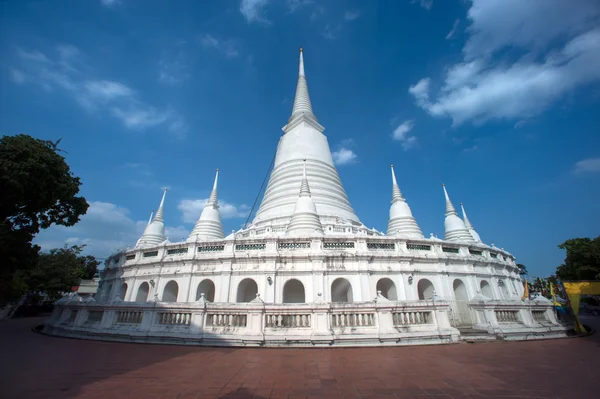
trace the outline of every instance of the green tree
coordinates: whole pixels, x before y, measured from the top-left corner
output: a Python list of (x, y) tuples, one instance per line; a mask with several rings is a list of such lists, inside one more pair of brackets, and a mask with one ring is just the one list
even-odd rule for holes
[(53, 249), (46, 253), (40, 253), (36, 265), (28, 272), (26, 282), (30, 290), (44, 292), (52, 298), (58, 297), (61, 292), (68, 291), (74, 286), (78, 285), (82, 279), (87, 278), (91, 274), (92, 277), (96, 273), (99, 262), (92, 256), (81, 256), (83, 246), (66, 247), (58, 249)]
[(528, 275), (528, 271), (526, 266), (522, 264), (518, 264), (516, 265), (519, 271), (519, 275), (522, 277)]
[(588, 238), (575, 238), (567, 240), (557, 247), (566, 250), (566, 257), (564, 263), (557, 267), (556, 274), (561, 280), (596, 280), (600, 279), (600, 236), (594, 239)]
[(78, 222), (81, 215), (85, 214), (89, 206), (84, 197), (77, 196), (81, 183), (79, 178), (74, 176), (57, 146), (60, 140), (55, 143), (33, 138), (27, 135), (3, 136), (0, 141), (0, 226), (0, 306), (19, 297), (27, 288), (24, 283), (26, 271), (36, 264), (39, 248), (31, 243), (36, 233), (54, 224), (71, 226)]

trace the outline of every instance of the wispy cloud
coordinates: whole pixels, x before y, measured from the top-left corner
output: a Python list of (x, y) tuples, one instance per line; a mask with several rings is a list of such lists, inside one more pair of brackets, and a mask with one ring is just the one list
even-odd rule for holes
[(121, 0), (100, 0), (101, 4), (104, 6), (109, 8), (121, 4)]
[[(180, 201), (177, 207), (182, 213), (182, 221), (185, 223), (195, 224), (208, 201), (208, 197), (202, 199), (184, 199)], [(251, 208), (244, 204), (240, 205), (235, 205), (219, 199), (219, 209), (222, 219), (230, 219), (243, 218), (247, 217)]]
[[(92, 201), (87, 212), (74, 227), (54, 226), (42, 231), (36, 238), (36, 242), (44, 250), (60, 247), (66, 244), (73, 245), (86, 245), (84, 252), (104, 259), (118, 250), (124, 249), (129, 246), (133, 247), (142, 234), (147, 224), (147, 220), (134, 220), (130, 215), (130, 210), (110, 202)], [(174, 225), (167, 219), (166, 233), (171, 241), (178, 241), (188, 236), (189, 230), (183, 226)], [(157, 191), (157, 205), (160, 197)], [(149, 215), (151, 209), (147, 209)]]
[(433, 0), (412, 0), (411, 3), (412, 4), (418, 3), (421, 7), (426, 9), (429, 10), (432, 8), (433, 4)]
[(408, 134), (414, 127), (414, 120), (407, 120), (403, 122), (393, 131), (392, 136), (393, 140), (399, 141), (405, 151), (410, 149), (416, 146), (417, 142), (417, 138)]
[(452, 39), (455, 35), (457, 31), (460, 21), (459, 19), (456, 19), (454, 22), (452, 29), (449, 31), (445, 38), (447, 40), (448, 40)]
[[(455, 126), (468, 121), (480, 123), (490, 119), (519, 120), (540, 114), (568, 92), (600, 80), (600, 2), (585, 1), (575, 7), (564, 1), (532, 1), (524, 3), (519, 0), (495, 1), (473, 0), (467, 16), (471, 23), (467, 30), (470, 35), (463, 48), (463, 61), (446, 68), (445, 79), (437, 92), (431, 90), (430, 78), (424, 78), (409, 89), (417, 104), (433, 117), (450, 117)], [(509, 51), (524, 54), (519, 58), (510, 59), (504, 56)], [(504, 57), (504, 62), (497, 62), (497, 55)]]
[(92, 68), (84, 62), (85, 57), (78, 49), (72, 46), (59, 46), (54, 49), (55, 56), (37, 50), (29, 51), (17, 48), (17, 59), (20, 64), (19, 69), (21, 79), (12, 79), (14, 83), (21, 84), (30, 83), (39, 86), (48, 91), (60, 90), (68, 94), (81, 106), (87, 110), (95, 112), (105, 111), (122, 122), (125, 127), (136, 130), (142, 130), (163, 124), (171, 126), (175, 123), (179, 123), (181, 128), (171, 131), (181, 138), (185, 133), (185, 123), (182, 117), (172, 110), (159, 108), (146, 103), (136, 91), (122, 82), (97, 78), (89, 72)]
[(335, 40), (339, 38), (341, 33), (342, 28), (341, 24), (334, 25), (328, 24), (327, 23), (321, 33), (322, 36), (326, 39), (331, 40)]
[(201, 43), (204, 48), (212, 49), (216, 50), (222, 54), (227, 58), (235, 58), (239, 56), (239, 51), (234, 41), (229, 39), (225, 40), (217, 38), (209, 34), (205, 34), (201, 39)]
[(358, 10), (347, 10), (344, 15), (344, 19), (347, 21), (353, 21), (359, 18), (361, 14), (360, 13)]
[(293, 13), (298, 10), (307, 6), (314, 4), (316, 2), (313, 0), (287, 0), (286, 2), (288, 10), (289, 13)]
[(270, 24), (270, 21), (264, 16), (264, 12), (269, 0), (242, 0), (240, 4), (240, 12), (249, 23), (255, 22), (257, 23)]
[(577, 162), (573, 168), (573, 173), (578, 175), (587, 174), (591, 174), (600, 173), (600, 158), (589, 158)]
[(358, 158), (357, 154), (355, 153), (353, 149), (356, 145), (355, 140), (348, 138), (341, 141), (337, 146), (337, 150), (332, 153), (332, 157), (335, 165), (341, 166), (342, 165), (348, 165), (356, 163)]
[(184, 43), (182, 42), (174, 46), (175, 48), (164, 52), (162, 57), (158, 62), (158, 79), (160, 83), (173, 86), (181, 84), (184, 81), (190, 76), (188, 64), (188, 57), (186, 52), (183, 47)]

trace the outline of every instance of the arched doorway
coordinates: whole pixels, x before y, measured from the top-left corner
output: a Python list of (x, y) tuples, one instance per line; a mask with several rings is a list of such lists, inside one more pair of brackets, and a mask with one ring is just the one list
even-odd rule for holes
[(506, 280), (499, 280), (498, 283), (499, 287), (503, 297), (503, 299), (507, 300), (510, 299), (511, 296), (508, 288)]
[(162, 302), (177, 302), (178, 292), (178, 285), (176, 281), (171, 280), (166, 284), (164, 289), (162, 298)]
[(196, 296), (196, 300), (197, 302), (200, 298), (202, 293), (206, 294), (205, 295), (205, 299), (210, 302), (214, 302), (215, 292), (215, 286), (212, 280), (208, 279), (204, 279), (206, 280), (201, 281), (197, 288)]
[(120, 288), (119, 293), (119, 295), (120, 299), (124, 300), (127, 292), (128, 287), (127, 283), (123, 283)]
[(386, 298), (391, 301), (398, 301), (397, 291), (396, 293), (396, 287), (392, 280), (388, 278), (381, 278), (376, 285), (376, 290), (381, 292), (382, 296)]
[(353, 294), (352, 287), (350, 283), (347, 279), (343, 278), (339, 278), (334, 280), (331, 286), (331, 302), (338, 302), (353, 303)]
[(283, 303), (305, 303), (305, 290), (303, 284), (299, 280), (295, 279), (291, 279), (286, 282), (283, 288)]
[(482, 295), (491, 299), (493, 299), (493, 293), (492, 289), (490, 285), (487, 281), (483, 280), (482, 280), (480, 284), (480, 288), (481, 292)]
[(237, 302), (243, 303), (244, 302), (250, 302), (255, 299), (258, 292), (258, 288), (256, 282), (250, 278), (246, 278), (239, 283), (237, 291)]
[(468, 293), (465, 284), (459, 279), (454, 279), (453, 285), (454, 301), (451, 302), (451, 306), (450, 319), (451, 323), (454, 327), (469, 326), (473, 324), (472, 322), (470, 309), (468, 303)]
[(143, 282), (139, 287), (137, 293), (135, 301), (138, 302), (145, 302), (148, 300), (149, 290), (149, 286), (148, 282)]
[(432, 299), (434, 292), (434, 287), (432, 283), (427, 279), (420, 279), (417, 285), (418, 292), (418, 296), (420, 300), (428, 300)]
[(110, 284), (108, 284), (104, 293), (104, 299), (108, 301), (112, 300), (111, 296), (113, 285), (111, 282)]

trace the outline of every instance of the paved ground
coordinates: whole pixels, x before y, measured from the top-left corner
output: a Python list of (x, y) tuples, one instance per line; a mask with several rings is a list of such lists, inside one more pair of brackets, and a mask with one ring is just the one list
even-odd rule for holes
[[(584, 338), (509, 343), (467, 344), (436, 346), (386, 348), (312, 349), (225, 349), (173, 346), (111, 343), (48, 337), (30, 331), (31, 327), (41, 323), (41, 319), (21, 319), (0, 323), (0, 397), (8, 399), (95, 398), (117, 399), (130, 398), (157, 399), (220, 398), (347, 398), (480, 398), (600, 398), (600, 384), (597, 371), (600, 360), (600, 333)], [(591, 322), (600, 326), (597, 319)]]

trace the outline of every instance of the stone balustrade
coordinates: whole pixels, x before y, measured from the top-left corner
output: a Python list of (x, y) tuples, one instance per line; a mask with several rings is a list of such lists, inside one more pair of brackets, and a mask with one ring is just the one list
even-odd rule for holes
[[(259, 298), (249, 303), (210, 303), (203, 299), (192, 303), (132, 302), (118, 302), (108, 303), (69, 301), (58, 302), (43, 331), (50, 334), (111, 340), (137, 340), (145, 342), (168, 342), (218, 346), (291, 346), (388, 345), (440, 343), (451, 343), (460, 339), (460, 331), (450, 325), (448, 301), (398, 301), (376, 300), (371, 302), (353, 303), (266, 304)], [(475, 300), (468, 303), (473, 322), (469, 329), (480, 331), (491, 339), (525, 339), (564, 336), (566, 327), (557, 322), (551, 303), (540, 301), (497, 301)]]

